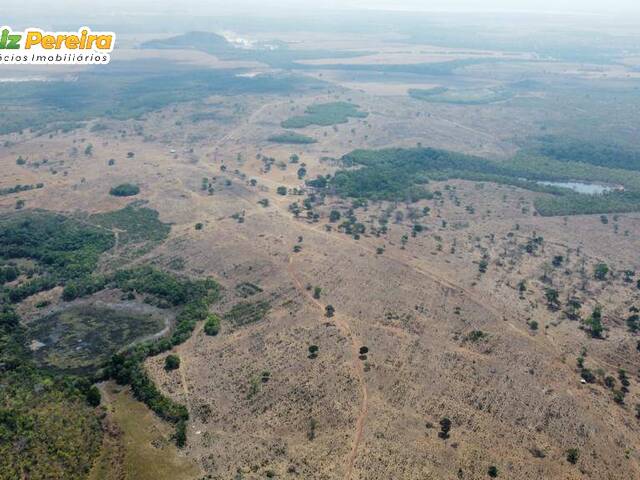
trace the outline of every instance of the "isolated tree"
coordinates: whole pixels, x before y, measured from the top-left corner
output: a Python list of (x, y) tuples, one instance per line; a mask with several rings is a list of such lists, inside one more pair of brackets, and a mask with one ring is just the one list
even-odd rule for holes
[(593, 310), (591, 315), (587, 320), (587, 325), (589, 326), (591, 334), (593, 338), (601, 338), (604, 328), (602, 324), (602, 310), (601, 306), (597, 305)]
[(308, 347), (308, 350), (309, 354), (308, 358), (312, 359), (316, 358), (318, 354), (319, 348), (317, 345), (312, 345)]
[(497, 467), (492, 465), (492, 466), (489, 467), (487, 473), (489, 477), (493, 478), (497, 478), (499, 473)]
[(605, 386), (610, 389), (614, 389), (614, 388), (616, 384), (616, 379), (612, 376), (610, 375), (605, 377), (604, 382)]
[(572, 296), (567, 302), (567, 307), (565, 313), (569, 319), (574, 320), (578, 320), (580, 317), (580, 311), (582, 307), (582, 304), (580, 300)]
[(278, 186), (276, 192), (280, 195), (281, 195), (285, 196), (287, 193), (287, 188), (284, 186)]
[(220, 318), (215, 314), (209, 314), (207, 317), (204, 328), (205, 333), (210, 336), (214, 336), (218, 334), (220, 329)]
[(448, 439), (449, 437), (449, 433), (451, 429), (452, 423), (450, 419), (446, 417), (445, 417), (438, 423), (440, 423), (441, 429), (439, 433), (439, 437), (443, 439)]
[(333, 223), (334, 223), (340, 220), (341, 216), (340, 212), (336, 210), (331, 210), (329, 217), (329, 221)]
[(526, 281), (527, 280), (523, 279), (517, 284), (519, 295), (520, 293), (520, 298), (522, 298), (527, 289), (526, 285)]
[(171, 354), (173, 355), (169, 355), (165, 358), (165, 362), (164, 367), (166, 371), (177, 370), (180, 366), (180, 358), (176, 355)]
[(325, 315), (330, 318), (331, 316), (332, 318), (335, 312), (335, 308), (331, 305), (327, 305), (325, 308)]
[(318, 286), (317, 285), (314, 289), (313, 298), (316, 299), (320, 299), (322, 288)]
[(545, 288), (545, 297), (547, 301), (547, 305), (549, 309), (553, 310), (557, 310), (559, 307), (559, 294), (557, 290), (552, 288)]
[(594, 270), (594, 277), (598, 280), (605, 280), (609, 272), (609, 268), (607, 264), (602, 262), (595, 265)]
[(579, 450), (576, 448), (571, 448), (567, 450), (566, 454), (566, 458), (568, 462), (575, 465), (577, 462), (579, 458)]

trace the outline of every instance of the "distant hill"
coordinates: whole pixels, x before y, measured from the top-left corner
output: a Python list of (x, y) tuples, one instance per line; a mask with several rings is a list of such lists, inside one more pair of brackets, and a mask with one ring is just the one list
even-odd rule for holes
[(214, 55), (227, 54), (239, 51), (235, 47), (222, 36), (215, 33), (207, 32), (189, 32), (184, 34), (168, 38), (151, 40), (143, 43), (141, 47), (145, 49), (194, 49), (206, 52)]

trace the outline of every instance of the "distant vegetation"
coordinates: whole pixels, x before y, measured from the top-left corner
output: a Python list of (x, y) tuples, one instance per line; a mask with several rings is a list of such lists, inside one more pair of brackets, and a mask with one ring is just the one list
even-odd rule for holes
[(91, 215), (87, 220), (92, 224), (103, 227), (108, 230), (117, 229), (120, 231), (119, 240), (120, 244), (137, 243), (145, 241), (160, 241), (166, 239), (171, 229), (171, 225), (161, 222), (159, 219), (158, 212), (152, 209), (142, 207), (137, 203), (132, 203), (123, 209), (109, 212)]
[(365, 51), (361, 52), (338, 50), (290, 49), (285, 42), (270, 41), (266, 44), (259, 42), (254, 44), (253, 48), (240, 48), (226, 40), (223, 36), (209, 32), (199, 32), (195, 31), (165, 39), (150, 40), (144, 43), (142, 48), (163, 49), (193, 49), (206, 52), (219, 58), (229, 60), (250, 60), (262, 62), (277, 68), (298, 68), (304, 64), (294, 63), (303, 60), (330, 58), (343, 58), (356, 57), (372, 53)]
[(563, 162), (579, 162), (603, 167), (627, 170), (640, 170), (640, 150), (635, 150), (614, 144), (606, 143), (594, 143), (580, 139), (550, 135), (546, 135), (533, 140), (531, 149), (536, 153)]
[(10, 302), (18, 302), (36, 293), (81, 277), (89, 276), (96, 268), (100, 254), (112, 248), (115, 242), (114, 235), (109, 231), (82, 223), (64, 216), (45, 212), (25, 212), (0, 218), (0, 260), (5, 261), (12, 259), (31, 259), (37, 262), (36, 274), (18, 285), (4, 290)]
[(114, 196), (126, 197), (127, 196), (135, 196), (140, 192), (140, 188), (135, 184), (125, 183), (111, 188), (109, 193)]
[[(518, 156), (507, 162), (500, 162), (433, 148), (415, 148), (405, 149), (398, 148), (378, 150), (356, 150), (342, 157), (342, 164), (346, 167), (359, 167), (339, 170), (329, 179), (322, 177), (307, 181), (308, 185), (321, 189), (328, 189), (342, 196), (378, 200), (403, 201), (414, 201), (432, 197), (426, 186), (430, 180), (444, 180), (450, 178), (457, 178), (475, 181), (484, 181), (510, 185), (551, 195), (539, 197), (535, 203), (536, 210), (543, 216), (636, 211), (640, 211), (640, 178), (628, 174), (626, 184), (630, 187), (625, 191), (615, 191), (600, 195), (580, 194), (566, 188), (541, 185), (536, 181), (567, 181), (573, 178), (562, 164), (580, 172), (580, 164), (559, 162), (549, 159)], [(602, 176), (588, 170), (604, 168), (584, 165), (592, 176), (582, 172), (584, 180), (603, 180)], [(614, 170), (604, 169), (606, 173), (623, 180)]]
[(334, 103), (316, 104), (312, 105), (307, 108), (304, 115), (292, 117), (281, 123), (284, 128), (303, 128), (311, 125), (328, 126), (345, 123), (347, 123), (350, 117), (359, 118), (365, 118), (368, 114), (360, 111), (357, 105), (345, 102), (332, 102)]
[(173, 103), (197, 100), (212, 95), (234, 95), (254, 93), (284, 93), (320, 85), (318, 81), (288, 74), (271, 74), (252, 77), (239, 77), (236, 70), (186, 68), (182, 66), (169, 69), (164, 61), (144, 61), (140, 62), (120, 62), (106, 66), (99, 74), (91, 72), (80, 73), (76, 81), (20, 82), (8, 82), (0, 92), (0, 104), (8, 107), (0, 112), (0, 134), (32, 129), (41, 134), (69, 131), (83, 126), (90, 120), (103, 117), (121, 120), (135, 118)]
[(39, 189), (44, 187), (44, 183), (40, 183), (32, 185), (22, 185), (18, 184), (13, 187), (0, 188), (0, 196), (8, 195), (18, 193), (25, 191), (29, 191), (35, 189)]
[(270, 136), (268, 139), (270, 142), (288, 144), (308, 144), (317, 143), (317, 140), (311, 137), (301, 134), (294, 132), (286, 132), (281, 134)]
[(434, 103), (446, 103), (464, 105), (478, 105), (487, 104), (507, 100), (513, 96), (513, 93), (508, 89), (504, 87), (498, 88), (457, 89), (454, 90), (443, 87), (437, 87), (429, 89), (411, 89), (407, 92), (413, 98)]

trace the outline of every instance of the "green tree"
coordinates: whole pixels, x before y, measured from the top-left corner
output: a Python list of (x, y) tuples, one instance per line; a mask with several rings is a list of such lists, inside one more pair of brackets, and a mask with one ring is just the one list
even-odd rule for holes
[(579, 458), (579, 450), (576, 448), (571, 448), (567, 450), (566, 454), (566, 458), (568, 462), (575, 465), (577, 462)]
[(449, 433), (451, 429), (452, 423), (450, 419), (446, 417), (445, 417), (441, 419), (440, 423), (441, 429), (439, 433), (439, 437), (443, 439), (448, 439), (449, 437)]
[(214, 336), (218, 334), (220, 329), (220, 318), (215, 314), (208, 314), (204, 327), (205, 333), (210, 336)]
[(330, 318), (331, 316), (332, 318), (335, 312), (335, 308), (331, 305), (327, 305), (325, 308), (325, 315)]
[(86, 396), (88, 404), (94, 407), (96, 407), (100, 405), (101, 401), (101, 394), (99, 389), (94, 385), (89, 388), (89, 389)]
[(586, 322), (590, 329), (591, 334), (593, 338), (601, 338), (604, 328), (602, 324), (602, 307), (598, 305), (594, 308), (592, 313)]
[(547, 305), (549, 309), (553, 310), (557, 310), (560, 306), (559, 301), (559, 294), (557, 290), (552, 288), (545, 288), (545, 297), (547, 301)]
[(594, 268), (594, 276), (596, 279), (601, 281), (606, 279), (607, 275), (609, 272), (609, 268), (607, 264), (601, 262), (601, 263), (596, 264)]
[(176, 355), (171, 354), (166, 357), (164, 367), (166, 371), (170, 371), (178, 369), (180, 366), (180, 358)]

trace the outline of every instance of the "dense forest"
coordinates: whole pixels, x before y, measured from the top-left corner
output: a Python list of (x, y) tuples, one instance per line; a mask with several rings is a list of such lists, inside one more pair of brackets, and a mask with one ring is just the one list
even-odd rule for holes
[[(431, 148), (393, 148), (378, 150), (356, 150), (342, 157), (341, 162), (344, 168), (340, 170), (330, 179), (323, 178), (307, 181), (308, 186), (323, 189), (328, 189), (341, 196), (377, 200), (404, 201), (414, 202), (431, 196), (426, 184), (432, 181), (454, 178), (511, 185), (549, 195), (539, 197), (535, 204), (538, 213), (545, 216), (597, 213), (640, 211), (640, 195), (636, 189), (635, 177), (631, 177), (626, 191), (614, 191), (599, 195), (579, 194), (567, 188), (542, 185), (538, 181), (549, 181), (564, 182), (572, 179), (572, 171), (553, 168), (556, 161), (552, 159), (547, 163), (535, 157), (517, 157), (510, 161), (500, 162), (479, 157)], [(588, 175), (584, 180), (601, 180), (602, 176), (592, 178)], [(576, 163), (567, 163), (574, 171)], [(608, 171), (612, 176), (616, 174), (615, 170)]]
[[(112, 378), (122, 384), (130, 384), (135, 396), (163, 418), (176, 425), (175, 441), (180, 447), (186, 443), (186, 408), (162, 395), (146, 373), (143, 364), (145, 358), (168, 350), (189, 338), (197, 322), (207, 318), (209, 305), (219, 298), (219, 285), (211, 279), (193, 280), (176, 276), (148, 266), (110, 271), (98, 271), (100, 255), (114, 247), (114, 236), (109, 229), (89, 223), (91, 219), (99, 223), (126, 228), (141, 219), (153, 227), (151, 240), (166, 236), (166, 227), (157, 220), (157, 213), (152, 210), (130, 206), (123, 210), (82, 219), (68, 217), (43, 211), (25, 211), (0, 217), (0, 348), (0, 389), (3, 393), (0, 399), (0, 478), (55, 478), (84, 479), (101, 447), (102, 429), (99, 413), (94, 407), (100, 403), (100, 393), (92, 384), (97, 380)], [(116, 355), (96, 373), (74, 376), (43, 368), (35, 362), (33, 353), (27, 346), (29, 334), (16, 311), (17, 304), (23, 299), (56, 286), (64, 286), (62, 300), (67, 301), (107, 288), (118, 290), (131, 298), (146, 294), (145, 302), (176, 310), (176, 321), (169, 337), (132, 347)], [(132, 238), (139, 241), (145, 238), (133, 228)]]
[(627, 148), (620, 145), (600, 142), (594, 143), (581, 139), (569, 138), (551, 135), (546, 135), (533, 140), (531, 150), (538, 154), (564, 162), (578, 162), (611, 168), (630, 170), (640, 170), (640, 151)]

